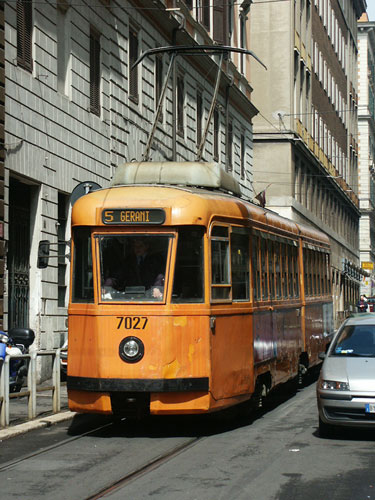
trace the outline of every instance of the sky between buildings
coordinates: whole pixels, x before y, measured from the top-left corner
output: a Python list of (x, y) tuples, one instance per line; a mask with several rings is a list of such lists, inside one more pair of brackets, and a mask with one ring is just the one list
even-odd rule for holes
[(375, 21), (375, 0), (367, 0), (367, 13), (370, 21)]

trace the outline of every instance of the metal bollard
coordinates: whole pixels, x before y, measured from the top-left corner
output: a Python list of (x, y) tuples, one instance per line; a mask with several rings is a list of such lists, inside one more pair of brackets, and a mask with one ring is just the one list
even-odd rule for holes
[[(61, 392), (60, 369), (60, 349), (55, 350), (45, 350), (39, 351), (15, 357), (17, 358), (26, 358), (29, 360), (27, 377), (27, 390), (19, 393), (13, 393), (10, 398), (9, 390), (10, 364), (10, 360), (14, 357), (6, 356), (0, 371), (0, 427), (4, 428), (10, 425), (10, 399), (19, 398), (27, 398), (28, 412), (28, 419), (31, 420), (37, 416), (37, 394), (47, 391), (52, 391), (52, 409), (53, 413), (58, 413), (61, 409)], [(37, 358), (44, 356), (53, 356), (52, 375), (52, 385), (48, 386), (41, 386), (37, 387)]]
[(27, 380), (28, 390), (29, 394), (28, 399), (28, 417), (30, 420), (36, 417), (36, 399), (37, 395), (36, 384), (36, 374), (37, 376), (36, 366), (37, 352), (30, 353), (30, 361), (28, 369)]
[(0, 424), (3, 428), (9, 425), (9, 403), (10, 405), (9, 396), (9, 369), (10, 357), (7, 355), (4, 360), (2, 371), (0, 378), (0, 394), (2, 398), (1, 404), (0, 417)]
[(60, 349), (56, 349), (53, 362), (53, 371), (52, 375), (53, 385), (53, 412), (58, 413), (61, 408), (61, 395), (60, 372)]

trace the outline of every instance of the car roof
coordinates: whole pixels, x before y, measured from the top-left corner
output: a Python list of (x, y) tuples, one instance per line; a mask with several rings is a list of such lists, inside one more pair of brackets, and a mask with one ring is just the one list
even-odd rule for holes
[(357, 313), (359, 314), (354, 314), (345, 320), (344, 324), (347, 325), (375, 325), (375, 313)]

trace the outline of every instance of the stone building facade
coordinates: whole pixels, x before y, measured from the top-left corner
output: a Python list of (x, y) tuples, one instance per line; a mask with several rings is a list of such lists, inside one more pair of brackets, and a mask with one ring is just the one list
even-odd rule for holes
[[(60, 255), (68, 253), (64, 242), (69, 240), (70, 193), (81, 182), (90, 181), (106, 187), (120, 163), (141, 158), (152, 126), (161, 90), (170, 60), (168, 53), (146, 58), (137, 66), (132, 65), (144, 51), (151, 48), (175, 45), (199, 45), (227, 41), (245, 46), (248, 20), (237, 6), (218, 1), (213, 4), (164, 0), (148, 1), (106, 0), (73, 2), (66, 0), (33, 2), (19, 0), (4, 3), (5, 35), (5, 214), (4, 234), (7, 247), (6, 261), (7, 267), (4, 297), (4, 327), (29, 326), (36, 331), (36, 348), (55, 348), (62, 344), (67, 332), (66, 316), (69, 297), (69, 260)], [(168, 85), (149, 160), (194, 160), (212, 99), (218, 68), (218, 56), (205, 53), (198, 56), (178, 56)], [(202, 157), (204, 161), (217, 161), (240, 181), (244, 196), (253, 197), (252, 184), (253, 141), (251, 122), (256, 110), (251, 101), (252, 89), (246, 72), (250, 66), (248, 55), (233, 54), (224, 61), (217, 106), (214, 111)], [(49, 268), (36, 268), (39, 240), (50, 240), (54, 245)], [(246, 12), (251, 2), (242, 2)], [(3, 171), (0, 167), (0, 188)], [(0, 218), (2, 214), (0, 189)]]
[(297, 221), (306, 222), (325, 231), (330, 238), (332, 251), (332, 278), (335, 314), (337, 322), (355, 306), (363, 274), (359, 262), (358, 242), (359, 224), (357, 118), (358, 95), (357, 86), (357, 20), (367, 8), (364, 0), (297, 0), (293, 2), (261, 3), (251, 5), (250, 45), (267, 66), (268, 71), (264, 73), (251, 61), (251, 83), (254, 89), (253, 102), (260, 111), (254, 121), (254, 179), (256, 192), (265, 190), (267, 207)]
[(359, 165), (359, 198), (361, 214), (359, 242), (361, 265), (369, 274), (363, 278), (361, 292), (369, 296), (375, 295), (375, 274), (374, 270), (375, 258), (375, 217), (374, 213), (375, 205), (375, 22), (369, 22), (367, 13), (360, 18), (358, 25), (358, 101)]

